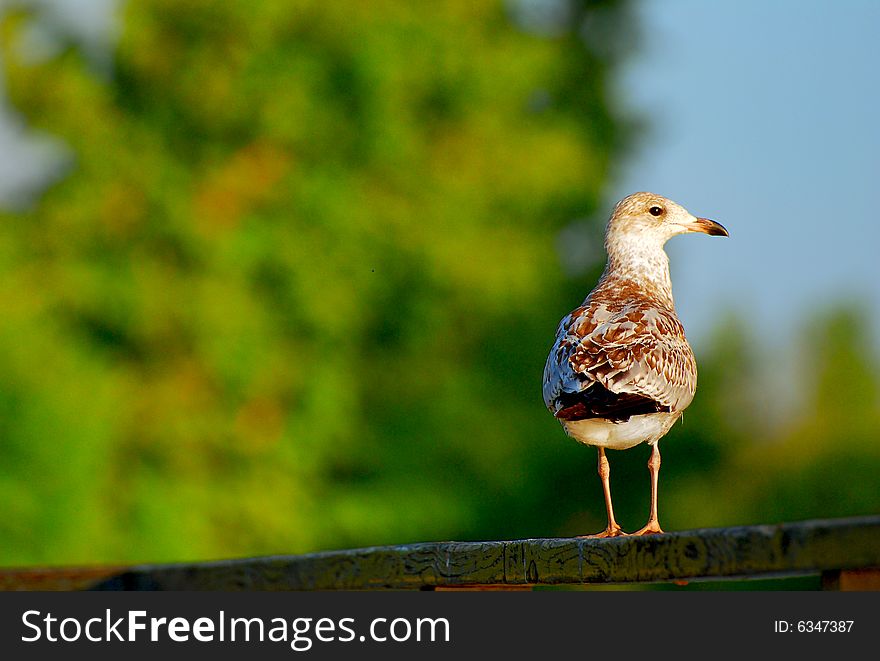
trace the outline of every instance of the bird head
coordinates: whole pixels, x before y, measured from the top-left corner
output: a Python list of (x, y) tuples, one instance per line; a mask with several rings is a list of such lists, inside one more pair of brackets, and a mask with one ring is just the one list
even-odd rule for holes
[(677, 235), (687, 233), (703, 233), (715, 236), (729, 236), (727, 230), (720, 224), (706, 218), (695, 217), (680, 205), (659, 195), (646, 192), (637, 192), (626, 197), (617, 204), (609, 221), (607, 232), (607, 241), (614, 243), (615, 239), (632, 238), (646, 245), (662, 246), (667, 240)]

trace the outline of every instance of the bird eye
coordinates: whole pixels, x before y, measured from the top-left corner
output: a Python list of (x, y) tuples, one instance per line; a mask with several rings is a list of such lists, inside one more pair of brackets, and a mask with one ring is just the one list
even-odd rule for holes
[(657, 217), (661, 216), (664, 212), (663, 208), (659, 206), (653, 206), (649, 208), (649, 213), (654, 216)]

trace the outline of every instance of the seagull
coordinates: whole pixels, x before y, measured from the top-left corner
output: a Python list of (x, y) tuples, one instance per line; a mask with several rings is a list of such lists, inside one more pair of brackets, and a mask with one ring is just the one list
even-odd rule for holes
[(657, 488), (660, 459), (658, 443), (693, 400), (697, 382), (697, 365), (674, 307), (668, 259), (663, 247), (667, 240), (679, 234), (698, 232), (714, 236), (729, 236), (727, 229), (715, 221), (694, 216), (679, 204), (654, 193), (637, 192), (621, 200), (615, 207), (607, 226), (604, 243), (609, 258), (602, 277), (582, 304), (561, 320), (543, 372), (543, 396), (546, 406), (560, 422), (566, 433), (578, 442), (598, 448), (598, 471), (603, 487), (607, 516), (607, 529), (590, 537), (601, 538), (628, 535), (614, 519), (610, 487), (610, 470), (605, 449), (624, 450), (645, 442), (652, 448), (648, 463), (651, 485), (650, 515), (647, 524), (633, 535), (662, 533), (658, 518)]

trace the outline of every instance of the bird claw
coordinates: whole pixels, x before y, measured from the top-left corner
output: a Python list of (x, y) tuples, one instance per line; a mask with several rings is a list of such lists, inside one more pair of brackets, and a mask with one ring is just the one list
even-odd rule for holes
[(648, 523), (641, 529), (633, 533), (632, 532), (632, 536), (640, 536), (658, 534), (663, 534), (664, 532), (660, 527), (658, 522), (654, 521)]
[(627, 536), (630, 534), (621, 529), (620, 527), (615, 525), (616, 526), (609, 526), (604, 530), (595, 534), (578, 536), (577, 538), (584, 539), (596, 539)]

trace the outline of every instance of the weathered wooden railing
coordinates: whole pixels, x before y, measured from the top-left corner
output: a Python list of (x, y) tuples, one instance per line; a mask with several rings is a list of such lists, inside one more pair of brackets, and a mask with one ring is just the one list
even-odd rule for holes
[(485, 589), (510, 589), (553, 585), (664, 582), (735, 578), (762, 578), (820, 574), (825, 589), (880, 589), (880, 516), (687, 531), (653, 536), (606, 539), (532, 539), (513, 541), (423, 543), (289, 556), (278, 556), (198, 563), (116, 567), (17, 569), (0, 570), (0, 589), (13, 590), (287, 590), (480, 588)]

